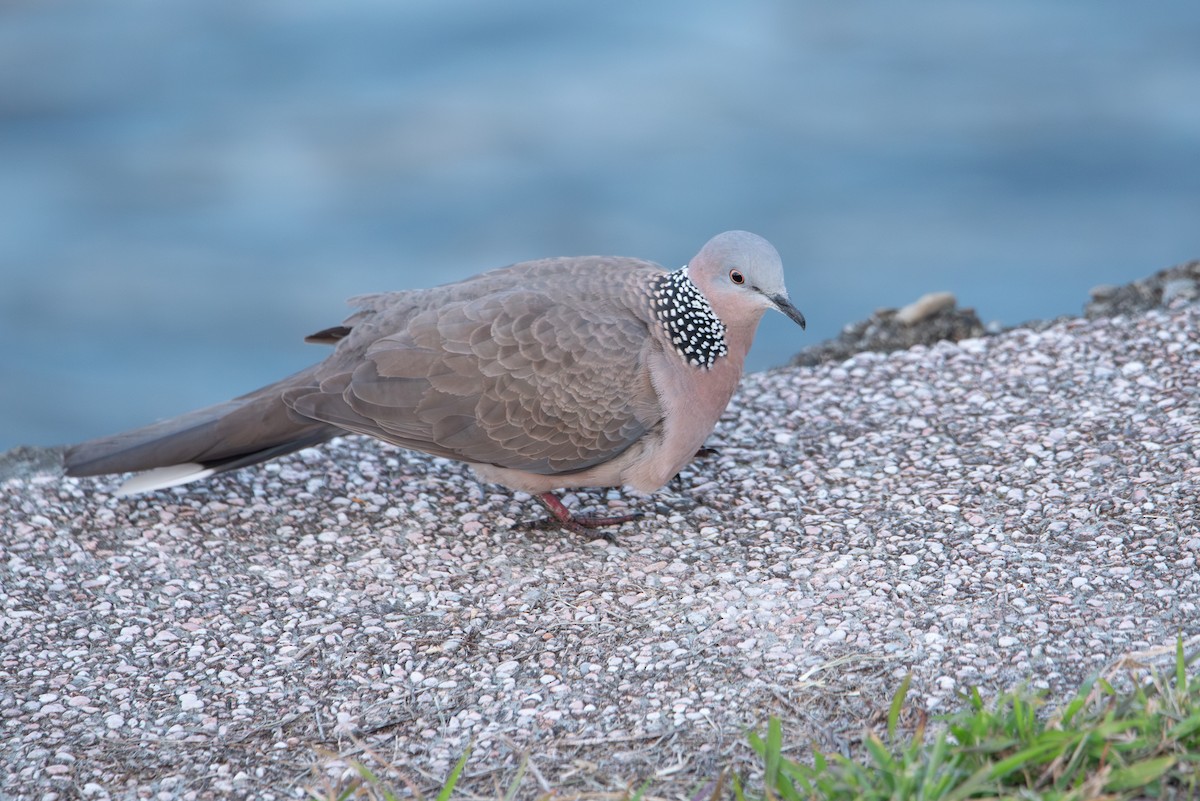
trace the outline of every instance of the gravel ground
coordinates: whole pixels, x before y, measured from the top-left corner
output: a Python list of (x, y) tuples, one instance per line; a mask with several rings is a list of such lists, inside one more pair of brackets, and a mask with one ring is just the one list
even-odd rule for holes
[(621, 529), (617, 545), (513, 526), (535, 510), (529, 499), (477, 484), (462, 467), (354, 437), (202, 484), (131, 500), (113, 500), (114, 479), (15, 478), (0, 486), (0, 795), (12, 798), (293, 798), (346, 770), (346, 758), (364, 759), (403, 788), (403, 776), (428, 792), (473, 740), (467, 787), (494, 798), (525, 753), (533, 755), (525, 789), (615, 790), (654, 777), (654, 791), (673, 795), (745, 754), (744, 728), (780, 714), (793, 743), (851, 747), (909, 670), (914, 674), (913, 706), (942, 712), (971, 684), (990, 694), (1021, 683), (1063, 691), (1133, 651), (1149, 651), (1200, 633), (1197, 490), (1200, 473), (1200, 308), (1193, 304), (1128, 318), (1062, 321), (1045, 328), (749, 376), (712, 440), (721, 449), (653, 498), (603, 493), (568, 497), (568, 505), (638, 506), (650, 517)]

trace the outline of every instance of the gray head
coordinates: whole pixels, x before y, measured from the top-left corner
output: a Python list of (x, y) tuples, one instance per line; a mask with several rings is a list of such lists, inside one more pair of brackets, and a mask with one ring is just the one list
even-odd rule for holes
[(715, 236), (706, 243), (688, 265), (689, 277), (709, 300), (716, 314), (725, 325), (735, 329), (749, 324), (752, 330), (766, 309), (775, 308), (804, 328), (806, 319), (791, 302), (784, 281), (782, 262), (776, 249), (762, 237), (743, 231), (729, 231)]
[(743, 231), (721, 233), (709, 241), (685, 268), (658, 277), (652, 289), (653, 312), (663, 327), (663, 332), (681, 358), (694, 366), (707, 370), (713, 367), (717, 360), (734, 352), (745, 356), (762, 315), (769, 308), (778, 309), (804, 328), (804, 316), (792, 305), (783, 282), (782, 264), (777, 252), (765, 239)]

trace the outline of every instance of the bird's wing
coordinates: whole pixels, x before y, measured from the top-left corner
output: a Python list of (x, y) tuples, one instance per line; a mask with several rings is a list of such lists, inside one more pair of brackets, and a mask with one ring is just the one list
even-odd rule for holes
[(381, 337), (315, 388), (293, 390), (284, 396), (289, 406), (302, 415), (411, 448), (461, 460), (545, 474), (575, 472), (614, 458), (660, 421), (663, 414), (643, 361), (652, 345), (647, 321), (616, 296), (583, 294), (566, 300), (547, 290), (511, 288), (464, 300), (446, 298), (408, 316), (399, 329)]

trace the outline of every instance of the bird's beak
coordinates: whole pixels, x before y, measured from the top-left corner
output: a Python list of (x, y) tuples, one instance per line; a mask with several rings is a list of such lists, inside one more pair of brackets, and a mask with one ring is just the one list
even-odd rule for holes
[(782, 293), (776, 295), (768, 296), (777, 309), (799, 325), (802, 329), (806, 328), (806, 322), (802, 313), (793, 305), (788, 297)]

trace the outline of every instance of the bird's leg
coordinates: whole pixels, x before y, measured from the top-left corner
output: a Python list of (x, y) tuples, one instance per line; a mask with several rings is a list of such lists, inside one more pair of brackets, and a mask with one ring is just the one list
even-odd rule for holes
[(589, 538), (601, 538), (611, 541), (616, 541), (612, 532), (599, 530), (603, 527), (620, 525), (642, 517), (641, 512), (617, 516), (599, 516), (573, 515), (553, 492), (546, 492), (534, 496), (549, 512), (560, 527)]

